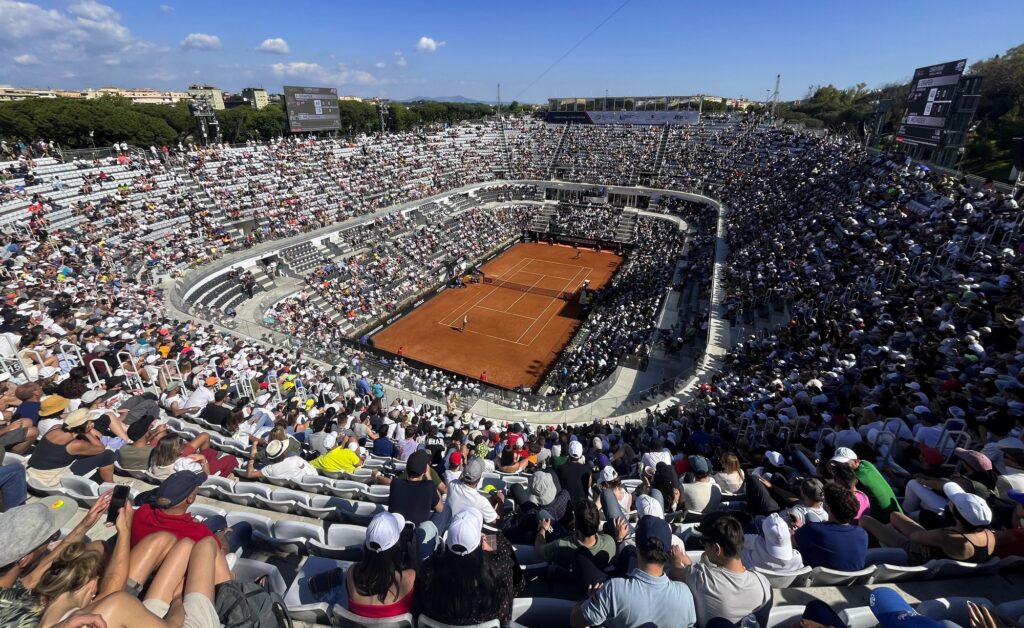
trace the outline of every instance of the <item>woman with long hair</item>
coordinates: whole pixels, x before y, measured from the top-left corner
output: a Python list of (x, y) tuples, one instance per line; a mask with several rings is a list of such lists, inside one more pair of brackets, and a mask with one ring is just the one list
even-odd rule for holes
[(721, 456), (722, 471), (715, 474), (714, 479), (723, 492), (735, 494), (741, 490), (745, 481), (745, 475), (740, 465), (739, 459), (735, 453), (731, 452), (727, 452)]
[(48, 486), (57, 486), (59, 479), (69, 471), (75, 475), (84, 476), (95, 470), (102, 482), (113, 482), (114, 452), (106, 448), (89, 412), (84, 409), (79, 409), (65, 416), (61, 425), (50, 428), (39, 441), (33, 454), (28, 463), (28, 475), (37, 481)]
[(396, 616), (411, 612), (413, 604), (413, 594), (416, 575), (415, 569), (404, 569), (401, 538), (405, 522), (402, 516), (388, 512), (380, 512), (372, 519), (368, 527), (362, 559), (347, 571), (346, 580), (350, 611), (365, 618), (383, 618)]
[(421, 569), (420, 584), (416, 588), (416, 606), (420, 612), (436, 620), (456, 625), (482, 623), (497, 619), (503, 627), (510, 625), (514, 598), (524, 587), (525, 581), (511, 544), (502, 534), (482, 534), (483, 521), (481, 512), (473, 507), (457, 513), (448, 528), (444, 547), (425, 561)]
[(164, 480), (176, 471), (189, 470), (203, 473), (207, 475), (218, 475), (229, 478), (238, 465), (238, 459), (228, 454), (222, 455), (210, 447), (210, 435), (204, 431), (187, 443), (177, 436), (165, 436), (157, 444), (151, 453), (149, 473), (160, 480)]

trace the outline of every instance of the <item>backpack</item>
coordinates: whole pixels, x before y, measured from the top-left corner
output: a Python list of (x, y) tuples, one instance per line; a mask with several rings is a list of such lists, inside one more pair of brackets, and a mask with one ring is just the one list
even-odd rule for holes
[(270, 592), (254, 582), (240, 581), (228, 581), (217, 586), (214, 606), (221, 624), (227, 628), (292, 628), (292, 623), (287, 613), (287, 609), (281, 596)]

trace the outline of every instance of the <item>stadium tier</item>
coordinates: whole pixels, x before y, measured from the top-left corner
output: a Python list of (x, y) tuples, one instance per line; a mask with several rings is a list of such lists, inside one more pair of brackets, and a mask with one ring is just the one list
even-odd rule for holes
[(920, 623), (965, 622), (974, 604), (1019, 614), (1024, 507), (1024, 335), (1022, 215), (1012, 196), (834, 136), (778, 126), (755, 116), (719, 116), (687, 126), (551, 125), (528, 118), (496, 119), (428, 132), (191, 147), (162, 154), (121, 145), (101, 158), (71, 159), (34, 144), (0, 165), (0, 223), (4, 227), (0, 389), (4, 558), (0, 559), (0, 624), (23, 615), (53, 626), (84, 607), (113, 615), (224, 623), (246, 597), (263, 605), (267, 625), (308, 624), (434, 626), (692, 625), (874, 626), (880, 603), (907, 615), (914, 594)]

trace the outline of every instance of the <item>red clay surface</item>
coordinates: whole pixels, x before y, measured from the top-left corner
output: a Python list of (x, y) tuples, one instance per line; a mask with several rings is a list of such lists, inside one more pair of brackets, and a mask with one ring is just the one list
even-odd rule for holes
[[(537, 387), (584, 318), (583, 309), (577, 303), (483, 283), (446, 290), (372, 337), (376, 347), (395, 353), (401, 348), (406, 357), (475, 378), (486, 370), (487, 382), (506, 388), (522, 386)], [(580, 259), (575, 259), (575, 250), (568, 246), (527, 243), (516, 245), (482, 267), (487, 276), (529, 286), (565, 291), (575, 291), (589, 278), (592, 290), (607, 285), (621, 263), (621, 256), (611, 252), (583, 249)], [(464, 314), (469, 319), (466, 331), (460, 331)]]

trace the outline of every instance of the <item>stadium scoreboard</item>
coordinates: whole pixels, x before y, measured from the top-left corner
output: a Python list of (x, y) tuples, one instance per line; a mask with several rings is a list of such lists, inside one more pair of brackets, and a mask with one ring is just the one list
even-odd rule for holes
[(336, 131), (341, 129), (338, 95), (336, 88), (284, 86), (285, 101), (290, 131), (294, 133), (324, 131)]
[(896, 137), (897, 142), (913, 145), (937, 147), (941, 144), (957, 92), (957, 88), (966, 65), (966, 59), (915, 69), (912, 81), (905, 114), (899, 126)]

